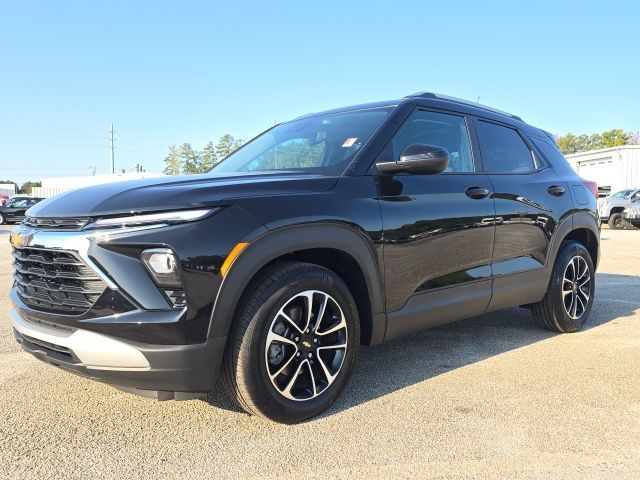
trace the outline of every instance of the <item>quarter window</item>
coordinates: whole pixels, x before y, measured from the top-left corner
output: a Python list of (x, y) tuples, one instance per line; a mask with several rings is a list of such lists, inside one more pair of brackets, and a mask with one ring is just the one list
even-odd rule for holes
[(483, 121), (478, 121), (477, 132), (485, 170), (490, 173), (512, 173), (516, 174), (533, 172), (534, 168), (532, 153), (522, 139), (516, 130), (495, 124)]
[(426, 144), (445, 148), (449, 152), (450, 158), (449, 164), (445, 172), (474, 172), (474, 166), (466, 123), (464, 117), (422, 110), (416, 110), (402, 126), (392, 140), (393, 158), (397, 160), (404, 149), (411, 144)]
[(546, 141), (535, 138), (530, 138), (535, 145), (547, 159), (552, 162), (561, 162), (565, 161), (565, 159), (561, 152), (555, 147), (551, 145)]

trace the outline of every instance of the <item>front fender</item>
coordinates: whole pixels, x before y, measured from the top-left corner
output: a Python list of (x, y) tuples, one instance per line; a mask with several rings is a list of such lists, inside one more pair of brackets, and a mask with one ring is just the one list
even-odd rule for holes
[(227, 336), (229, 333), (236, 309), (244, 291), (256, 274), (268, 263), (287, 254), (303, 250), (318, 248), (327, 248), (339, 250), (353, 257), (360, 267), (364, 276), (371, 305), (372, 318), (372, 343), (384, 337), (385, 320), (382, 281), (373, 243), (369, 238), (355, 229), (343, 224), (325, 222), (316, 224), (306, 224), (284, 227), (265, 233), (252, 242), (233, 263), (222, 283), (215, 301), (210, 324), (209, 337)]

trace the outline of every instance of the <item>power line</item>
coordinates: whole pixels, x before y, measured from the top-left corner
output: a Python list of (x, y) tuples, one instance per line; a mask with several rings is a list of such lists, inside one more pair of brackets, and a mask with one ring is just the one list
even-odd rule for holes
[(115, 159), (114, 134), (114, 130), (113, 123), (111, 123), (110, 128), (110, 138), (111, 160), (111, 173), (115, 175)]

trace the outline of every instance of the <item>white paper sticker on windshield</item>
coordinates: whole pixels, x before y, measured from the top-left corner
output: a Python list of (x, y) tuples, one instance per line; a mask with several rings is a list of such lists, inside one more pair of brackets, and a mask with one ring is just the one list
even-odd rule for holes
[(357, 137), (353, 137), (355, 138), (347, 138), (343, 144), (342, 147), (344, 148), (348, 148), (353, 146), (357, 140)]

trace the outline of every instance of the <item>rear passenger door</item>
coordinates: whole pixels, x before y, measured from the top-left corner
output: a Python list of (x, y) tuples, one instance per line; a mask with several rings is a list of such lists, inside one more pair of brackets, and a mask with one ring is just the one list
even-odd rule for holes
[(492, 310), (539, 301), (547, 287), (547, 281), (542, 268), (547, 260), (551, 237), (562, 215), (572, 209), (571, 195), (562, 179), (536, 154), (528, 138), (518, 128), (488, 120), (475, 118), (474, 124), (484, 167), (492, 184), (496, 216), (495, 242), (492, 259), (493, 285), (493, 296), (488, 310)]

